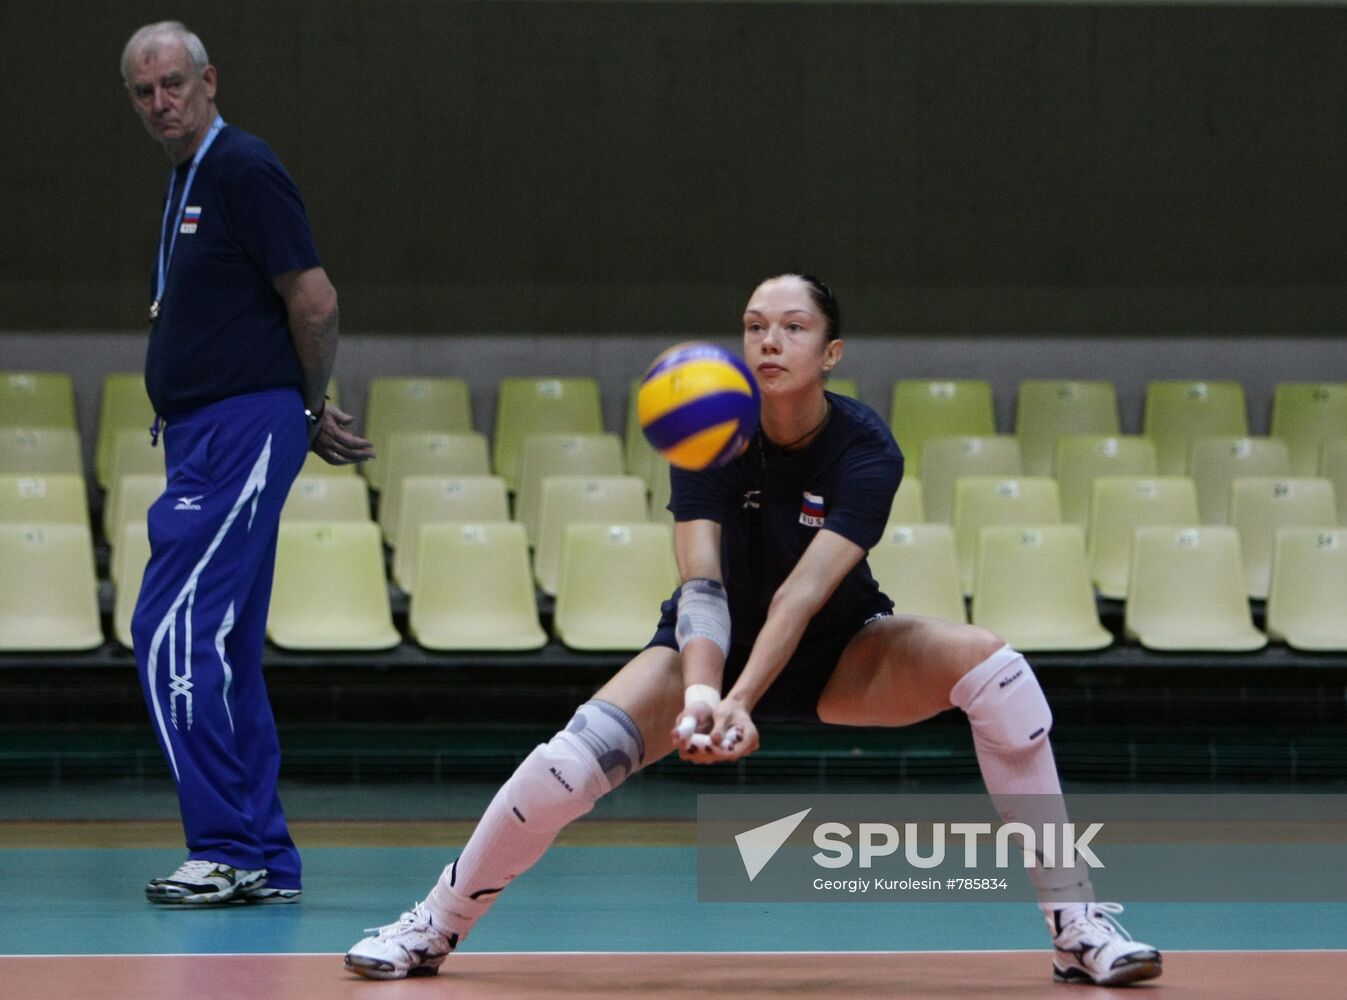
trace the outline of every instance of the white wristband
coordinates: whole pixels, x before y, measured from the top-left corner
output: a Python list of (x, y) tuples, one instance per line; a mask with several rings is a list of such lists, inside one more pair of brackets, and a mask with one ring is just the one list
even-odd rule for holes
[(699, 683), (688, 686), (685, 690), (684, 701), (684, 708), (690, 708), (695, 702), (703, 702), (713, 709), (718, 705), (721, 699), (720, 693), (710, 685)]

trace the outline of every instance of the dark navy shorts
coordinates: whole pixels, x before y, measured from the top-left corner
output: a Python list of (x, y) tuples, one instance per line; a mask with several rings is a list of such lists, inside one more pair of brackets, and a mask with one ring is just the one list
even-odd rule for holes
[[(751, 713), (755, 722), (820, 722), (817, 709), (820, 698), (846, 646), (863, 627), (878, 618), (888, 616), (892, 612), (879, 612), (858, 620), (853, 628), (809, 643), (800, 645)], [(660, 646), (678, 650), (675, 632), (678, 592), (661, 604), (661, 615), (656, 632), (645, 648)], [(732, 643), (726, 661), (722, 690), (728, 691), (740, 675), (751, 652), (755, 634), (746, 642)]]

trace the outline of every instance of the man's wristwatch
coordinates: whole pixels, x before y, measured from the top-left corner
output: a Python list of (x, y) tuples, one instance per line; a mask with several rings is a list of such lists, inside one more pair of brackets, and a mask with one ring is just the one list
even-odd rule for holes
[(304, 413), (308, 426), (311, 429), (317, 426), (321, 421), (322, 416), (325, 409), (325, 404), (316, 412), (305, 407)]

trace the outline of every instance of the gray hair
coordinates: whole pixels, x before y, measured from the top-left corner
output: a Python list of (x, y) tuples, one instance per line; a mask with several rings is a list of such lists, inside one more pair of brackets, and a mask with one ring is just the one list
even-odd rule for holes
[(129, 82), (130, 63), (137, 54), (156, 50), (163, 40), (179, 41), (184, 45), (194, 72), (201, 73), (209, 64), (209, 58), (201, 39), (180, 21), (163, 21), (144, 26), (135, 32), (127, 42), (121, 58), (121, 71), (124, 82)]

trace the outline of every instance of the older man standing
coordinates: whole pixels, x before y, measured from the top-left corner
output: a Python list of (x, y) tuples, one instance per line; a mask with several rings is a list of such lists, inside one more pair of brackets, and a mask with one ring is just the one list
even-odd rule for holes
[(301, 895), (301, 866), (276, 789), (281, 754), (261, 668), (281, 506), (309, 448), (334, 465), (371, 457), (370, 443), (347, 429), (352, 418), (324, 401), (337, 344), (337, 297), (319, 260), (301, 197), (283, 166), (264, 142), (224, 122), (216, 107), (217, 72), (198, 37), (177, 22), (161, 22), (138, 29), (124, 48), (121, 69), (132, 105), (171, 161), (151, 285), (145, 383), (162, 429), (168, 488), (148, 511), (151, 552), (133, 622), (135, 652), (150, 716), (176, 782), (189, 857), (175, 872), (146, 885), (151, 902), (193, 905), (229, 902), (295, 902)]

